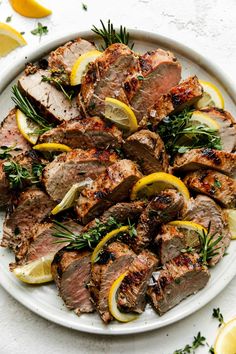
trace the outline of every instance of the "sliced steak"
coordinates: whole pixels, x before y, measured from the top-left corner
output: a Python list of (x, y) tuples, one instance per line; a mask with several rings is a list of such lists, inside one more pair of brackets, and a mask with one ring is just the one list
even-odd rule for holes
[(146, 303), (146, 298), (145, 298), (149, 280), (154, 270), (159, 262), (156, 256), (148, 250), (145, 250), (137, 256), (129, 267), (128, 272), (121, 284), (119, 291), (118, 300), (118, 306), (122, 308), (124, 311), (141, 313), (144, 311)]
[(0, 129), (0, 146), (14, 147), (18, 149), (10, 152), (11, 156), (15, 156), (21, 154), (30, 150), (31, 146), (19, 131), (16, 120), (16, 110), (14, 107), (9, 113), (6, 118), (2, 121)]
[(198, 100), (202, 96), (203, 90), (196, 76), (192, 76), (185, 80), (175, 87), (171, 88), (169, 92), (160, 97), (150, 109), (147, 114), (143, 119), (139, 125), (144, 126), (151, 123), (155, 128), (161, 120), (171, 114), (175, 113), (176, 111), (180, 111), (186, 107), (190, 106)]
[(75, 118), (79, 116), (79, 112), (77, 104), (76, 99), (68, 100), (63, 93), (54, 86), (48, 82), (42, 80), (44, 76), (49, 77), (50, 75), (49, 71), (45, 70), (37, 70), (34, 74), (28, 75), (24, 75), (18, 80), (18, 84), (19, 88), (23, 94), (27, 96), (32, 103), (37, 107), (42, 114), (48, 117), (48, 119), (59, 123), (65, 120), (69, 120)]
[(45, 167), (43, 171), (43, 177), (42, 179), (45, 186), (46, 190), (53, 200), (61, 200), (69, 189), (71, 188), (73, 184), (80, 182), (88, 178), (94, 179), (106, 170), (107, 166), (116, 161), (117, 158), (115, 153), (111, 153), (108, 151), (97, 151), (96, 149), (86, 150), (77, 149), (70, 152), (61, 154)]
[(233, 175), (236, 170), (236, 154), (227, 152), (220, 150), (216, 150), (208, 148), (204, 148), (200, 149), (194, 149), (190, 150), (186, 153), (177, 155), (174, 161), (173, 171), (178, 172), (184, 172), (196, 170), (200, 168), (208, 169), (211, 168), (213, 169), (229, 175)]
[(68, 42), (64, 45), (59, 47), (54, 51), (51, 52), (48, 59), (48, 63), (53, 73), (54, 72), (61, 73), (60, 79), (63, 84), (70, 85), (70, 78), (69, 78), (73, 65), (78, 58), (83, 54), (92, 50), (96, 50), (96, 47), (92, 43), (80, 38), (76, 39)]
[(11, 213), (6, 216), (3, 228), (3, 238), (0, 246), (12, 248), (16, 255), (19, 261), (25, 254), (23, 251), (24, 249), (28, 249), (28, 243), (32, 236), (33, 228), (45, 218), (51, 211), (56, 204), (50, 200), (49, 196), (38, 188), (30, 188), (20, 194), (19, 198), (16, 202), (15, 209)]
[(136, 161), (140, 165), (141, 169), (144, 174), (150, 174), (155, 172), (164, 171), (168, 171), (168, 157), (165, 151), (165, 147), (163, 142), (159, 135), (155, 133), (148, 130), (140, 130), (127, 138), (123, 146), (124, 150), (129, 158)]
[(162, 315), (175, 306), (187, 297), (201, 290), (207, 283), (210, 277), (210, 274), (206, 266), (201, 263), (198, 254), (186, 254), (186, 253), (177, 257), (165, 264), (162, 270), (154, 273), (148, 289), (147, 294), (154, 308), (160, 316)]
[(184, 217), (185, 220), (189, 220), (198, 223), (206, 228), (208, 228), (210, 221), (210, 234), (214, 234), (213, 240), (216, 240), (219, 236), (223, 236), (221, 240), (215, 247), (215, 249), (219, 247), (219, 249), (215, 252), (219, 253), (210, 260), (210, 265), (216, 265), (223, 256), (227, 247), (228, 247), (231, 239), (231, 235), (228, 227), (228, 223), (226, 214), (211, 198), (202, 195), (198, 195), (195, 200), (188, 204), (188, 209)]
[(132, 187), (142, 175), (137, 168), (136, 164), (129, 160), (124, 159), (117, 162), (107, 168), (105, 172), (100, 175), (92, 184), (92, 186), (84, 189), (81, 193), (77, 201), (76, 210), (79, 220), (84, 224), (86, 224), (93, 219), (101, 215), (104, 211), (114, 204), (123, 201), (128, 198)]
[(230, 113), (222, 109), (220, 109), (216, 107), (209, 107), (207, 108), (201, 109), (201, 112), (203, 112), (206, 114), (220, 125), (220, 130), (219, 132), (221, 140), (223, 150), (229, 152), (235, 151), (236, 145), (236, 127), (235, 120)]
[(142, 73), (141, 87), (135, 93), (130, 101), (132, 107), (139, 122), (147, 112), (160, 97), (162, 95), (167, 93), (174, 86), (178, 84), (181, 78), (181, 66), (174, 55), (171, 52), (162, 50), (163, 49), (159, 49), (145, 53), (140, 58), (140, 62)]
[(186, 175), (184, 179), (184, 182), (189, 188), (198, 193), (205, 194), (216, 200), (220, 204), (224, 207), (229, 208), (236, 208), (236, 180), (225, 175), (219, 172), (212, 170), (196, 170), (198, 171), (191, 172)]
[(89, 313), (94, 311), (94, 307), (90, 299), (90, 294), (88, 289), (88, 285), (90, 281), (91, 277), (91, 268), (90, 259), (91, 253), (88, 251), (68, 251), (65, 249), (63, 249), (57, 253), (52, 264), (52, 273), (55, 281), (58, 287), (59, 293), (69, 310), (73, 310), (78, 316), (82, 313)]
[(88, 119), (78, 120), (74, 119), (63, 123), (57, 127), (43, 134), (40, 138), (40, 142), (52, 142), (61, 143), (69, 146), (74, 149), (76, 148), (87, 149), (95, 148), (102, 149), (106, 149), (110, 147), (120, 147), (122, 139), (122, 134), (116, 126), (108, 126), (101, 118), (97, 117), (87, 118)]
[(82, 79), (81, 90), (79, 102), (91, 116), (104, 114), (104, 103), (105, 97), (113, 97), (122, 101), (123, 102), (128, 103), (128, 102), (124, 88), (124, 82), (128, 76), (132, 76), (133, 74), (140, 73), (139, 57), (125, 45), (120, 43), (116, 43), (111, 45), (104, 51), (102, 55), (89, 65), (87, 72)]
[(99, 295), (97, 308), (100, 315), (102, 319), (105, 323), (109, 323), (112, 317), (109, 311), (108, 302), (108, 297), (111, 286), (116, 279), (123, 273), (128, 269), (135, 257), (135, 254), (125, 245), (123, 245), (122, 250), (123, 250), (121, 255), (115, 259), (106, 267), (105, 272), (103, 271), (101, 278)]
[(169, 189), (162, 192), (153, 199), (148, 205), (141, 215), (139, 219), (138, 224), (136, 228), (137, 234), (132, 243), (131, 242), (133, 250), (138, 253), (144, 248), (148, 247), (152, 241), (157, 232), (159, 226), (162, 224), (177, 218), (180, 213), (182, 213), (184, 206), (184, 200), (182, 196), (177, 191), (173, 189)]

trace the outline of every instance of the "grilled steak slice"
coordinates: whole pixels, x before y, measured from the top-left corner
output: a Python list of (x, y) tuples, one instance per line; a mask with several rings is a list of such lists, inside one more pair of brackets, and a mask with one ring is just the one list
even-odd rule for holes
[(156, 127), (162, 119), (171, 114), (177, 112), (175, 111), (180, 111), (184, 108), (190, 106), (198, 100), (202, 96), (203, 90), (196, 76), (192, 76), (185, 80), (175, 87), (171, 88), (169, 92), (160, 97), (150, 109), (147, 115), (145, 116), (140, 124), (141, 126), (145, 126), (149, 123)]
[(66, 98), (62, 91), (60, 91), (54, 86), (48, 82), (42, 81), (44, 76), (49, 77), (50, 75), (49, 71), (45, 70), (37, 70), (34, 74), (30, 75), (24, 75), (18, 80), (18, 84), (19, 88), (23, 94), (27, 96), (32, 103), (40, 110), (41, 114), (46, 115), (48, 119), (59, 123), (65, 120), (69, 120), (75, 118), (79, 116), (79, 112), (76, 100), (75, 98), (70, 101)]
[(165, 151), (165, 147), (163, 142), (159, 135), (155, 133), (148, 130), (140, 130), (127, 138), (123, 146), (124, 150), (129, 158), (136, 161), (140, 165), (141, 169), (144, 174), (149, 174), (160, 171), (168, 171), (168, 157)]
[(79, 98), (79, 102), (83, 105), (85, 109), (91, 116), (96, 115), (100, 115), (104, 113), (104, 103), (105, 97), (114, 97), (128, 104), (128, 101), (124, 89), (124, 82), (128, 75), (131, 76), (140, 73), (139, 57), (125, 45), (120, 43), (116, 43), (111, 45), (104, 51), (102, 55), (89, 65), (87, 73), (84, 76), (82, 80), (80, 97)]
[(233, 175), (236, 170), (236, 154), (230, 153), (220, 150), (216, 150), (208, 148), (204, 148), (200, 149), (193, 149), (181, 155), (180, 154), (175, 158), (174, 162), (173, 171), (180, 172), (190, 171), (197, 170), (200, 168), (208, 169), (211, 168), (213, 169), (229, 175)]
[(101, 118), (97, 117), (87, 118), (88, 119), (78, 120), (74, 119), (63, 123), (57, 127), (43, 134), (40, 138), (40, 142), (53, 142), (65, 144), (73, 148), (89, 149), (91, 148), (106, 149), (109, 147), (116, 147), (120, 146), (122, 139), (122, 134), (116, 126), (108, 126)]
[[(19, 198), (16, 203), (14, 211), (6, 216), (3, 228), (3, 238), (1, 244), (2, 247), (8, 247), (13, 249), (17, 256), (19, 261), (22, 256), (21, 251), (26, 244), (28, 248), (28, 243), (32, 236), (32, 231), (33, 225), (36, 225), (42, 221), (51, 211), (56, 204), (52, 201), (51, 201), (47, 194), (37, 188), (30, 188), (20, 194)], [(21, 252), (18, 255), (18, 250)]]
[(139, 219), (138, 224), (136, 228), (137, 234), (135, 238), (131, 243), (133, 248), (136, 253), (140, 252), (142, 249), (147, 247), (152, 241), (157, 231), (158, 227), (162, 224), (177, 218), (182, 211), (184, 206), (184, 200), (182, 196), (177, 192), (173, 189), (163, 191), (153, 199), (148, 205), (141, 215)]
[(215, 247), (215, 249), (219, 247), (219, 249), (215, 252), (219, 253), (213, 257), (210, 261), (210, 265), (216, 265), (223, 256), (227, 247), (228, 247), (231, 239), (231, 235), (228, 227), (228, 223), (226, 214), (211, 198), (202, 195), (198, 195), (195, 200), (189, 203), (187, 211), (183, 219), (193, 221), (200, 224), (206, 228), (208, 228), (210, 221), (210, 234), (214, 234), (213, 240), (216, 240), (219, 236), (223, 236), (221, 240)]
[(185, 177), (184, 182), (189, 188), (199, 193), (207, 195), (214, 199), (220, 204), (224, 207), (229, 208), (236, 208), (236, 183), (235, 179), (229, 177), (219, 172), (212, 170), (196, 170), (198, 171), (191, 172)]
[(80, 38), (68, 42), (64, 45), (59, 47), (54, 51), (49, 54), (48, 63), (53, 73), (54, 72), (61, 73), (60, 78), (61, 82), (66, 85), (70, 85), (70, 80), (69, 78), (73, 65), (78, 58), (83, 54), (92, 50), (96, 50), (96, 47), (92, 43)]
[(92, 186), (84, 189), (79, 196), (76, 207), (76, 211), (79, 219), (83, 224), (87, 224), (88, 222), (102, 214), (107, 209), (114, 204), (123, 201), (129, 196), (130, 190), (137, 180), (141, 178), (141, 174), (134, 163), (132, 161), (123, 159), (108, 167), (104, 173), (99, 176), (92, 184)]
[(162, 226), (158, 234), (155, 239), (155, 243), (157, 246), (157, 251), (160, 257), (161, 263), (164, 264), (174, 258), (178, 256), (182, 253), (184, 249), (191, 247), (198, 248), (199, 244), (199, 240), (198, 236), (196, 232), (174, 226), (167, 224)]
[(71, 188), (73, 184), (80, 182), (88, 178), (94, 179), (103, 172), (104, 172), (107, 166), (116, 161), (116, 154), (105, 151), (97, 151), (96, 149), (86, 150), (77, 149), (70, 152), (61, 154), (45, 167), (43, 171), (43, 180), (46, 190), (53, 200), (61, 200), (69, 189)]
[(68, 251), (62, 248), (56, 255), (52, 263), (52, 273), (55, 281), (58, 287), (59, 293), (68, 308), (73, 311), (78, 315), (82, 313), (89, 313), (94, 311), (94, 307), (90, 299), (90, 294), (88, 288), (88, 284), (90, 281), (91, 276), (90, 251)]
[[(122, 253), (107, 266), (103, 270), (101, 277), (99, 296), (98, 301), (97, 308), (100, 315), (102, 319), (105, 323), (109, 323), (112, 317), (109, 311), (108, 304), (108, 297), (110, 288), (114, 281), (124, 272), (128, 269), (135, 257), (135, 254), (129, 249), (127, 245), (120, 244), (120, 248), (122, 249)], [(110, 244), (110, 250), (113, 246), (113, 249), (119, 246)], [(120, 251), (116, 251), (116, 255), (117, 253)]]
[(210, 277), (210, 274), (206, 266), (205, 266), (200, 262), (198, 254), (190, 254), (184, 253), (165, 264), (162, 270), (153, 274), (152, 281), (148, 289), (147, 294), (154, 308), (160, 316), (162, 315), (175, 306), (187, 297), (195, 293), (204, 287), (207, 283)]
[(130, 101), (132, 107), (139, 122), (147, 112), (160, 97), (161, 95), (165, 94), (174, 86), (178, 84), (181, 78), (181, 66), (177, 60), (171, 52), (165, 51), (161, 49), (157, 49), (157, 50), (145, 53), (144, 55), (140, 57), (140, 62), (143, 78), (141, 82), (141, 86), (135, 93)]
[(236, 145), (236, 129), (235, 120), (230, 113), (222, 109), (220, 109), (216, 107), (209, 107), (201, 110), (201, 112), (203, 112), (218, 123), (220, 126), (220, 130), (219, 132), (221, 140), (223, 150), (229, 152), (235, 151)]
[(16, 120), (16, 110), (14, 107), (9, 113), (6, 118), (2, 121), (0, 129), (0, 146), (14, 147), (18, 149), (10, 152), (11, 156), (16, 156), (25, 152), (29, 151), (31, 148), (31, 146), (19, 131)]
[(146, 297), (145, 299), (146, 292), (151, 275), (155, 268), (158, 264), (158, 260), (156, 256), (148, 250), (145, 250), (137, 256), (132, 263), (129, 268), (128, 273), (122, 282), (119, 290), (118, 301), (117, 301), (119, 306), (126, 311), (131, 311), (141, 313), (144, 311), (146, 303)]

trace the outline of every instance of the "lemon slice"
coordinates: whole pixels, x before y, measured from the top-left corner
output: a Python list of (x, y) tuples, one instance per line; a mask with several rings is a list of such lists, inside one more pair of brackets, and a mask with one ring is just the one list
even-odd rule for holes
[(16, 48), (22, 46), (26, 45), (27, 43), (21, 34), (13, 28), (7, 24), (3, 23), (0, 22), (0, 57), (7, 55), (9, 53)]
[(232, 237), (232, 239), (236, 239), (236, 210), (232, 209), (227, 209), (226, 211), (228, 215), (228, 221), (229, 227)]
[(87, 179), (81, 182), (74, 184), (65, 195), (61, 202), (50, 212), (54, 215), (55, 215), (67, 209), (68, 209), (74, 205), (74, 203), (78, 197), (79, 193), (86, 187), (91, 186), (92, 180), (93, 179), (88, 178)]
[(177, 227), (186, 229), (191, 230), (198, 232), (203, 232), (207, 233), (207, 229), (201, 225), (197, 223), (190, 221), (180, 220), (176, 220), (168, 223), (170, 225), (176, 226)]
[(193, 124), (194, 123), (196, 122), (204, 125), (213, 130), (218, 131), (220, 130), (220, 126), (215, 120), (211, 118), (206, 114), (203, 112), (199, 111), (195, 110), (197, 111), (194, 111), (189, 122)]
[(18, 127), (19, 130), (26, 140), (28, 141), (32, 144), (36, 144), (37, 140), (38, 140), (39, 134), (35, 133), (36, 130), (41, 128), (40, 127), (40, 126), (27, 117), (23, 112), (18, 109), (17, 108), (16, 115), (16, 119)]
[(214, 349), (214, 353), (217, 354), (235, 354), (236, 352), (236, 318), (234, 318), (234, 319), (228, 322), (221, 327), (218, 335), (215, 342)]
[(139, 197), (148, 197), (157, 194), (163, 190), (169, 188), (176, 188), (183, 196), (186, 201), (190, 200), (190, 195), (188, 190), (184, 183), (178, 178), (170, 174), (162, 172), (158, 172), (146, 176), (142, 178), (133, 186), (131, 194), (131, 200), (135, 200)]
[(20, 266), (14, 269), (13, 272), (16, 277), (23, 282), (30, 284), (40, 284), (52, 281), (53, 280), (51, 272), (51, 264), (53, 260), (54, 256), (54, 254), (50, 254), (48, 255), (40, 258), (34, 261), (22, 266)]
[(14, 10), (21, 15), (26, 17), (35, 18), (40, 18), (48, 16), (52, 13), (52, 11), (42, 5), (38, 2), (34, 0), (10, 0), (10, 3)]
[(73, 66), (72, 69), (70, 76), (70, 84), (73, 86), (80, 84), (81, 84), (82, 77), (86, 71), (88, 64), (93, 61), (100, 56), (101, 56), (102, 53), (101, 52), (96, 50), (93, 50), (81, 55), (76, 61)]
[(51, 152), (55, 151), (68, 152), (72, 150), (69, 146), (63, 144), (57, 143), (41, 143), (43, 144), (38, 144), (33, 147), (34, 150), (43, 151), (47, 151)]
[(129, 322), (134, 320), (138, 318), (138, 315), (136, 314), (130, 313), (126, 313), (122, 312), (118, 309), (117, 300), (117, 293), (121, 284), (123, 280), (127, 274), (127, 272), (126, 272), (122, 274), (115, 280), (110, 289), (108, 299), (109, 310), (113, 317), (117, 320), (121, 322)]
[(118, 234), (123, 232), (127, 232), (129, 230), (129, 226), (123, 226), (114, 230), (113, 230), (107, 234), (102, 239), (95, 248), (92, 254), (91, 259), (91, 263), (95, 263), (98, 256), (98, 255), (104, 246), (107, 242)]
[(116, 99), (110, 97), (106, 97), (105, 100), (105, 114), (104, 114), (107, 119), (111, 121), (123, 130), (128, 131), (131, 133), (134, 132), (138, 129), (138, 125), (136, 117), (134, 113), (129, 106), (122, 102)]
[(199, 99), (195, 105), (195, 107), (199, 109), (209, 106), (214, 106), (223, 109), (224, 107), (224, 100), (222, 95), (220, 91), (215, 85), (210, 82), (199, 80), (199, 81), (202, 86), (204, 91), (203, 94), (202, 98)]

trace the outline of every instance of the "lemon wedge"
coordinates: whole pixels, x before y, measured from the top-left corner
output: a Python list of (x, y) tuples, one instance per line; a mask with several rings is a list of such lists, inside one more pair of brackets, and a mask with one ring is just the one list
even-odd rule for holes
[(129, 230), (129, 226), (123, 226), (114, 230), (113, 230), (107, 234), (102, 239), (95, 248), (91, 256), (91, 262), (92, 264), (95, 263), (98, 256), (100, 252), (107, 242), (114, 237), (120, 233), (125, 232), (126, 232)]
[(232, 237), (232, 239), (236, 239), (236, 210), (234, 209), (227, 209), (226, 211), (228, 215), (228, 221), (229, 227)]
[(177, 228), (185, 230), (189, 232), (185, 235), (186, 241), (186, 243), (188, 247), (194, 247), (199, 245), (199, 234), (203, 235), (203, 233), (207, 234), (207, 229), (201, 225), (197, 223), (190, 221), (180, 220), (176, 220), (168, 223), (168, 225), (176, 226)]
[(157, 194), (163, 190), (169, 188), (174, 188), (178, 190), (183, 196), (186, 201), (190, 200), (190, 195), (188, 190), (184, 183), (178, 178), (170, 174), (162, 172), (158, 172), (146, 176), (140, 179), (133, 187), (131, 193), (131, 200), (134, 200), (140, 197), (148, 197)]
[(39, 136), (39, 134), (35, 133), (36, 130), (41, 128), (40, 127), (40, 126), (27, 117), (23, 112), (18, 109), (17, 108), (16, 115), (16, 119), (18, 128), (21, 133), (27, 141), (34, 145), (37, 141)]
[(216, 132), (220, 130), (220, 126), (215, 120), (211, 118), (206, 114), (203, 112), (197, 110), (195, 111), (194, 111), (189, 122), (190, 123), (194, 124), (195, 122), (199, 124), (199, 123), (206, 126), (211, 129), (216, 131)]
[(57, 143), (41, 143), (43, 144), (38, 144), (33, 147), (34, 150), (43, 151), (47, 151), (51, 152), (56, 151), (64, 152), (68, 152), (72, 150), (69, 146), (63, 144)]
[(48, 255), (40, 258), (36, 260), (25, 265), (16, 267), (13, 271), (14, 275), (20, 280), (25, 283), (32, 284), (40, 284), (52, 281), (53, 280), (51, 272), (51, 264), (53, 260), (54, 256), (54, 254), (50, 254)]
[(196, 108), (199, 109), (209, 106), (214, 106), (223, 109), (224, 107), (224, 100), (222, 95), (220, 91), (215, 85), (210, 82), (199, 80), (199, 81), (202, 86), (204, 91), (203, 94), (202, 98), (199, 99), (195, 105)]
[(115, 280), (110, 289), (108, 299), (109, 310), (113, 317), (117, 320), (121, 322), (129, 322), (137, 319), (138, 317), (138, 315), (133, 313), (126, 313), (122, 312), (118, 309), (117, 300), (117, 293), (121, 284), (123, 280), (127, 274), (127, 272), (126, 272), (122, 274)]
[(92, 180), (93, 179), (88, 178), (83, 181), (75, 184), (74, 184), (65, 195), (61, 202), (50, 212), (54, 215), (55, 215), (73, 206), (75, 202), (78, 197), (79, 193), (86, 187), (91, 186)]
[(214, 353), (217, 354), (235, 354), (236, 352), (236, 318), (233, 319), (225, 324), (220, 328), (219, 333), (216, 339), (214, 347)]
[(101, 56), (102, 53), (101, 52), (96, 50), (93, 50), (83, 54), (77, 59), (72, 68), (70, 76), (70, 84), (73, 86), (80, 84), (81, 84), (82, 77), (86, 71), (88, 64), (93, 61), (100, 56)]
[(110, 97), (106, 97), (105, 100), (105, 118), (106, 118), (115, 124), (123, 130), (127, 131), (130, 133), (134, 132), (138, 129), (138, 125), (136, 117), (134, 113), (129, 106), (122, 102), (116, 99)]
[(52, 11), (42, 5), (38, 2), (34, 0), (10, 0), (10, 3), (14, 10), (21, 15), (26, 17), (35, 18), (40, 18), (48, 16), (52, 13)]
[(13, 28), (7, 24), (3, 23), (0, 22), (0, 57), (2, 57), (6, 55), (16, 48), (22, 46), (26, 45), (27, 43), (21, 34)]

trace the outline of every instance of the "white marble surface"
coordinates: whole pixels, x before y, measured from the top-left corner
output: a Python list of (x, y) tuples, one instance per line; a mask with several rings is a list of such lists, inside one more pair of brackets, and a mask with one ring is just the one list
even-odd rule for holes
[[(59, 33), (65, 33), (75, 30), (85, 30), (90, 28), (92, 24), (99, 25), (99, 19), (106, 20), (110, 18), (115, 25), (122, 24), (130, 28), (147, 30), (162, 34), (178, 40), (203, 54), (218, 64), (227, 75), (236, 82), (236, 40), (236, 23), (235, 19), (236, 7), (236, 0), (228, 0), (224, 2), (218, 0), (129, 0), (112, 1), (106, 0), (84, 0), (88, 7), (88, 12), (82, 11), (82, 1), (76, 0), (59, 1), (53, 0), (47, 0), (47, 4), (53, 10), (53, 14), (50, 18), (39, 20), (49, 27), (49, 34), (41, 39), (30, 34), (30, 30), (36, 27), (38, 20), (24, 18), (16, 14), (10, 7), (7, 0), (2, 0), (0, 7), (0, 21), (4, 22), (7, 16), (13, 15), (11, 24), (20, 31), (25, 31), (25, 37), (29, 43), (27, 47), (19, 49), (0, 60), (0, 76), (18, 55), (24, 55), (30, 47), (37, 47)], [(187, 343), (191, 343), (193, 337), (199, 330), (205, 336), (211, 345), (214, 341), (217, 331), (217, 321), (211, 318), (213, 307), (220, 307), (226, 320), (236, 316), (235, 300), (236, 296), (236, 279), (234, 279), (220, 295), (198, 312), (184, 320), (166, 328), (148, 333), (129, 336), (111, 337), (84, 334), (60, 327), (43, 319), (32, 313), (14, 300), (0, 287), (0, 354), (42, 354), (66, 353), (97, 354), (101, 353), (112, 354), (124, 353), (145, 354), (171, 354), (174, 350), (183, 346)], [(199, 349), (196, 353), (208, 353), (207, 347)]]

